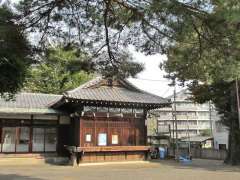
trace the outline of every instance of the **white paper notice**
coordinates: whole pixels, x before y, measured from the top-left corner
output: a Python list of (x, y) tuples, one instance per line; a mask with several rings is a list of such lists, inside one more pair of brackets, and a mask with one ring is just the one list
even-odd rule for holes
[(107, 134), (105, 133), (100, 133), (98, 136), (98, 145), (101, 146), (106, 146), (107, 144)]

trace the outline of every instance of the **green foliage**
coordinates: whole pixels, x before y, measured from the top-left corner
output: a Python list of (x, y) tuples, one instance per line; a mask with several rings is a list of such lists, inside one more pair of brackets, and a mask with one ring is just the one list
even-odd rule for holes
[(210, 0), (195, 0), (191, 1), (171, 0), (164, 1), (156, 0), (143, 1), (133, 0), (92, 0), (88, 1), (82, 0), (55, 1), (49, 0), (24, 0), (19, 7), (20, 12), (22, 13), (23, 17), (21, 22), (32, 31), (38, 32), (42, 36), (41, 43), (45, 43), (47, 37), (55, 37), (60, 41), (64, 39), (78, 44), (85, 50), (94, 52), (91, 54), (100, 54), (106, 52), (110, 59), (114, 60), (113, 54), (119, 50), (119, 48), (123, 48), (130, 44), (134, 45), (136, 49), (145, 53), (150, 54), (162, 52), (166, 52), (168, 48), (172, 43), (181, 41), (181, 33), (187, 33), (189, 28), (193, 27), (192, 22), (196, 20), (203, 22), (210, 12), (209, 8), (212, 4)]
[(200, 134), (202, 136), (211, 136), (211, 130), (209, 129), (205, 129), (201, 131)]
[(108, 60), (105, 59), (107, 58), (106, 56), (98, 57), (97, 64), (98, 71), (105, 77), (111, 77), (123, 79), (127, 77), (133, 77), (144, 69), (143, 64), (136, 62), (134, 62), (132, 57), (130, 53), (127, 51), (120, 51), (122, 52), (118, 52), (117, 55), (115, 53), (115, 59), (114, 61)]
[(28, 68), (31, 62), (30, 55), (31, 57), (31, 52), (30, 47), (22, 31), (21, 27), (14, 23), (14, 14), (6, 7), (0, 7), (0, 94), (5, 96), (7, 92), (10, 95), (16, 93), (22, 86), (22, 84), (26, 75), (27, 68)]
[(219, 112), (222, 116), (222, 121), (229, 129), (230, 134), (229, 139), (229, 147), (228, 162), (235, 164), (240, 163), (240, 142), (238, 136), (240, 134), (237, 109), (235, 87), (233, 82), (238, 78), (239, 80), (240, 64), (240, 39), (239, 22), (240, 12), (239, 10), (240, 2), (232, 0), (231, 1), (218, 0), (213, 1), (214, 5), (210, 14), (206, 16), (204, 21), (195, 19), (194, 26), (188, 26), (187, 30), (180, 34), (182, 42), (175, 42), (168, 50), (168, 61), (163, 65), (169, 74), (173, 74), (177, 78), (183, 83), (187, 81), (188, 85), (194, 96), (193, 99), (198, 102), (202, 103), (209, 100), (213, 101)]
[(56, 94), (60, 94), (64, 92), (75, 88), (89, 80), (93, 78), (93, 74), (89, 72), (89, 68), (91, 67), (91, 63), (86, 62), (87, 57), (84, 54), (80, 53), (80, 55), (76, 49), (64, 49), (59, 47), (55, 49), (49, 49), (44, 57), (40, 63), (30, 69), (29, 75), (26, 81), (25, 86), (25, 90), (33, 92), (51, 93)]
[(240, 11), (231, 11), (235, 8), (239, 8), (240, 2), (232, 0), (231, 1), (217, 0), (219, 1), (214, 1), (215, 3), (211, 14), (205, 17), (204, 21), (202, 20), (194, 19), (194, 26), (190, 26), (187, 32), (180, 34), (182, 41), (181, 43), (175, 43), (169, 50), (168, 56), (169, 60), (166, 64), (166, 69), (170, 72), (174, 71), (179, 79), (183, 81), (188, 80), (199, 80), (206, 83), (210, 83), (223, 80), (226, 81), (231, 81), (238, 77), (239, 77), (240, 63), (240, 39), (239, 22), (235, 18), (240, 18)]

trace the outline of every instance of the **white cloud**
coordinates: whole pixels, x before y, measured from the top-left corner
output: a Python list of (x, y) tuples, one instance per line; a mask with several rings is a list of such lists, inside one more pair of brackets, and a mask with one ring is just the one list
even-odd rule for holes
[[(163, 77), (167, 73), (159, 68), (159, 64), (164, 61), (168, 58), (164, 55), (159, 54), (146, 56), (142, 53), (138, 52), (135, 51), (133, 47), (129, 47), (130, 51), (137, 62), (144, 63), (145, 69), (145, 70), (138, 74), (136, 79), (134, 78), (128, 78), (130, 79), (128, 80), (141, 89), (154, 94), (164, 97), (166, 97), (173, 94), (173, 89), (174, 88), (167, 85), (171, 83), (171, 81)], [(182, 88), (181, 87), (177, 87), (177, 91), (181, 90)]]

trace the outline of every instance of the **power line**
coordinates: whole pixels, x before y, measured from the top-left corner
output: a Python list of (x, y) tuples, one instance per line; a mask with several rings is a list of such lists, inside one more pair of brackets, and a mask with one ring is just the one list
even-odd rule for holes
[(162, 80), (152, 79), (138, 78), (131, 78), (134, 79), (139, 80), (150, 81), (154, 81), (165, 82), (169, 82), (171, 80)]

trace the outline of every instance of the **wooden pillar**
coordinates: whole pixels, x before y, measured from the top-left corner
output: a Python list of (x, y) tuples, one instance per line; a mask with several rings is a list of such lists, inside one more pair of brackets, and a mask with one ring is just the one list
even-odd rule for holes
[(83, 136), (82, 129), (83, 125), (83, 121), (82, 121), (81, 117), (78, 117), (79, 125), (79, 146), (83, 146), (83, 144), (82, 140), (86, 138), (82, 137)]
[(98, 142), (97, 141), (97, 134), (96, 123), (96, 119), (94, 115), (94, 135), (93, 139), (94, 137), (93, 141), (95, 146), (97, 146)]
[(109, 119), (107, 116), (107, 146), (111, 145), (111, 140), (109, 139), (111, 139), (109, 127)]
[(80, 117), (76, 116), (74, 118), (74, 146), (79, 147), (80, 145)]
[(60, 142), (59, 142), (61, 138), (60, 133), (60, 115), (58, 115), (57, 118), (57, 133), (56, 131), (57, 135), (57, 142), (56, 149), (58, 156), (61, 152)]
[(3, 144), (2, 140), (3, 142), (2, 137), (2, 131), (1, 118), (0, 121), (0, 143), (2, 144), (0, 148), (0, 152), (2, 152), (2, 149)]
[(33, 139), (33, 115), (31, 115), (30, 128), (29, 126), (30, 130), (30, 134), (29, 137), (30, 135), (29, 142), (29, 152), (32, 153)]
[(147, 123), (146, 125), (147, 121), (147, 111), (148, 110), (144, 109), (143, 120), (144, 118), (144, 138), (145, 144), (143, 145), (147, 145)]

